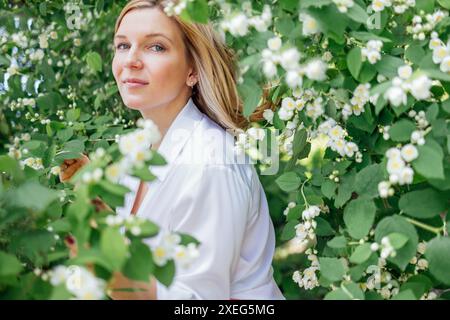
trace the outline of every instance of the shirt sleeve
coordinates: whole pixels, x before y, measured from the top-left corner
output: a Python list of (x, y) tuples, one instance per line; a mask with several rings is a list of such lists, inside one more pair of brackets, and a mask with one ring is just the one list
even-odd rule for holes
[(190, 234), (201, 242), (199, 246), (199, 255), (189, 267), (184, 269), (177, 267), (173, 283), (168, 288), (157, 281), (157, 299), (230, 299), (230, 286), (233, 266), (238, 262), (242, 240), (244, 236), (248, 214), (251, 209), (251, 194), (249, 186), (243, 180), (240, 175), (227, 166), (215, 165), (206, 165), (202, 170), (200, 176), (189, 181), (181, 187), (182, 191), (178, 196), (171, 213), (170, 231)]

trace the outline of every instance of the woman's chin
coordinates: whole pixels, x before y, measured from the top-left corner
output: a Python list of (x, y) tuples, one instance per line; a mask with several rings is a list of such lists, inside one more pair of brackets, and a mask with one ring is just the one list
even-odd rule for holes
[(141, 110), (143, 105), (144, 105), (143, 101), (141, 101), (137, 99), (129, 99), (131, 100), (124, 101), (125, 106), (129, 108), (130, 109), (137, 110)]

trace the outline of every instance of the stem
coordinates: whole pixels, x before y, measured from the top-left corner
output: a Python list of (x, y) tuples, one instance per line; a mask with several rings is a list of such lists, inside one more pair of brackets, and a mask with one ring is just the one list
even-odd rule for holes
[(442, 229), (442, 226), (441, 228), (433, 227), (418, 221), (410, 218), (406, 218), (407, 221), (414, 225), (423, 229), (434, 233), (438, 235), (439, 235)]
[(307, 178), (302, 184), (301, 188), (300, 190), (306, 206), (308, 209), (309, 205), (309, 204), (306, 199), (304, 192), (304, 186), (306, 182), (310, 180), (310, 178)]

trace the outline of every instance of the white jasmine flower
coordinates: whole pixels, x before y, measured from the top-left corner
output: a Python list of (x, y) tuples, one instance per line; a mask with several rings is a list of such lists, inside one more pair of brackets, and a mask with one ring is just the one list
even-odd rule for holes
[(410, 90), (412, 95), (417, 99), (420, 100), (424, 100), (429, 98), (431, 94), (430, 89), (432, 85), (432, 81), (426, 76), (422, 75), (412, 81)]
[(398, 68), (398, 73), (399, 77), (405, 80), (409, 79), (410, 78), (412, 74), (412, 70), (411, 66), (407, 65), (405, 65)]
[(418, 157), (418, 152), (417, 148), (414, 145), (410, 144), (406, 144), (408, 145), (404, 145), (401, 150), (401, 155), (403, 159), (407, 162), (411, 162), (412, 161)]
[(397, 107), (404, 103), (404, 106), (407, 102), (407, 97), (406, 93), (401, 87), (397, 86), (392, 86), (385, 92), (384, 97), (386, 99), (395, 107)]
[(322, 61), (323, 60), (317, 59), (315, 59), (307, 63), (305, 70), (305, 73), (308, 78), (312, 80), (321, 81), (325, 80), (326, 78), (327, 64)]
[(285, 70), (289, 70), (296, 69), (298, 66), (300, 55), (299, 51), (295, 48), (291, 48), (286, 50), (281, 54), (281, 60), (280, 62), (282, 66)]
[(268, 48), (273, 51), (277, 51), (281, 49), (282, 43), (281, 39), (278, 37), (272, 37), (274, 38), (269, 39), (267, 43), (268, 43)]
[(308, 36), (320, 33), (320, 31), (317, 20), (312, 17), (309, 15), (304, 13), (300, 13), (299, 15), (299, 19), (302, 23), (302, 32), (303, 36)]
[(265, 111), (264, 109), (263, 115), (264, 119), (266, 119), (271, 125), (273, 122), (274, 112), (270, 109), (266, 109)]

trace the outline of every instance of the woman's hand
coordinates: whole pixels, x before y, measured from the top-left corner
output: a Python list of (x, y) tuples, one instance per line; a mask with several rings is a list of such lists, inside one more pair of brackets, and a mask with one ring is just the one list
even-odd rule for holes
[(79, 169), (91, 161), (89, 159), (86, 155), (82, 154), (83, 155), (79, 158), (75, 159), (65, 159), (63, 163), (60, 166), (61, 172), (60, 170), (59, 177), (61, 182), (65, 182), (69, 181), (72, 177)]
[(111, 299), (116, 300), (156, 300), (156, 281), (153, 276), (148, 282), (132, 280), (126, 277), (120, 272), (114, 272), (113, 276), (108, 284), (108, 288), (107, 293)]

